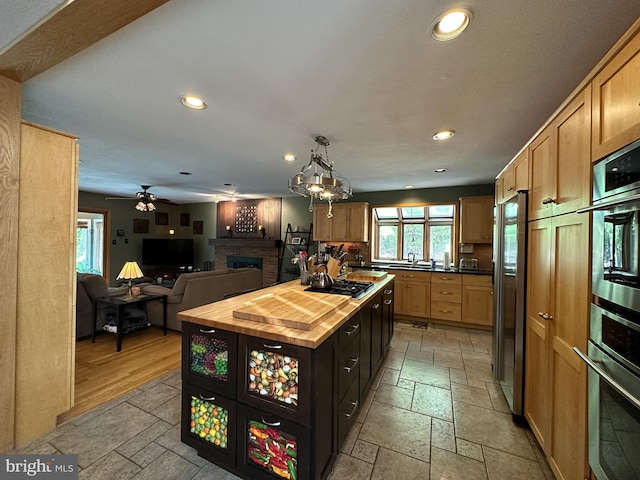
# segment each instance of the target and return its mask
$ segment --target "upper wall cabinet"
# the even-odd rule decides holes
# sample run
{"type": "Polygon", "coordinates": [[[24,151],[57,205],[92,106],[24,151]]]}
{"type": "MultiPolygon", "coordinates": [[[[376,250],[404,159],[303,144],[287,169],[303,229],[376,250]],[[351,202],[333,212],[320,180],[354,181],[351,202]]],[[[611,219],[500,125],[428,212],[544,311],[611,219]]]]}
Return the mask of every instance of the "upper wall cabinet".
{"type": "Polygon", "coordinates": [[[529,220],[538,219],[572,212],[589,204],[591,166],[590,159],[591,91],[589,85],[573,99],[532,142],[529,147],[530,175],[529,220]]]}
{"type": "Polygon", "coordinates": [[[607,65],[594,79],[592,83],[593,102],[592,107],[593,117],[592,132],[592,160],[595,161],[640,138],[640,34],[637,34],[607,65]]]}
{"type": "Polygon", "coordinates": [[[460,243],[492,243],[493,225],[493,218],[494,196],[477,196],[473,197],[460,197],[460,243]]]}
{"type": "Polygon", "coordinates": [[[313,218],[314,228],[313,240],[318,241],[333,241],[368,242],[368,234],[369,204],[365,202],[353,202],[349,203],[334,203],[332,207],[333,215],[331,219],[327,219],[328,205],[324,204],[314,206],[313,218]]]}
{"type": "Polygon", "coordinates": [[[528,190],[529,186],[528,182],[529,178],[529,172],[528,149],[525,149],[520,155],[513,160],[502,173],[498,179],[497,202],[502,203],[516,195],[517,191],[524,190],[528,190]]]}

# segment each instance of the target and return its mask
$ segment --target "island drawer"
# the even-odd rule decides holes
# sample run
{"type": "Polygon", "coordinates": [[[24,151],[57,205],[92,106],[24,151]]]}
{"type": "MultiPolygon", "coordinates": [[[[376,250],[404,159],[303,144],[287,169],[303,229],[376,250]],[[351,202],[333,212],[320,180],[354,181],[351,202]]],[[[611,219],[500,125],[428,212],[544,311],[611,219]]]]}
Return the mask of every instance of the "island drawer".
{"type": "Polygon", "coordinates": [[[236,399],[237,363],[238,334],[187,322],[183,322],[182,347],[182,380],[212,391],[230,398],[236,399]]]}
{"type": "Polygon", "coordinates": [[[195,448],[201,456],[211,461],[223,461],[225,465],[234,467],[236,462],[237,405],[235,401],[193,385],[183,382],[182,389],[182,404],[181,441],[195,448]]]}
{"type": "Polygon", "coordinates": [[[341,400],[353,382],[359,380],[360,366],[360,349],[359,334],[340,354],[338,368],[338,400],[341,400]]]}
{"type": "Polygon", "coordinates": [[[311,362],[313,350],[298,346],[239,334],[238,345],[238,401],[303,424],[310,425],[312,370],[311,362]]]}
{"type": "Polygon", "coordinates": [[[238,470],[248,478],[260,480],[274,480],[275,478],[306,479],[312,478],[310,454],[311,450],[310,429],[279,416],[240,404],[238,408],[238,470]]]}
{"type": "Polygon", "coordinates": [[[338,411],[338,449],[340,449],[344,442],[348,433],[356,419],[359,409],[360,409],[359,382],[356,381],[352,383],[345,396],[339,404],[338,411]]]}
{"type": "Polygon", "coordinates": [[[340,327],[339,332],[339,349],[341,350],[345,347],[360,333],[361,329],[361,316],[356,314],[349,319],[340,327]]]}

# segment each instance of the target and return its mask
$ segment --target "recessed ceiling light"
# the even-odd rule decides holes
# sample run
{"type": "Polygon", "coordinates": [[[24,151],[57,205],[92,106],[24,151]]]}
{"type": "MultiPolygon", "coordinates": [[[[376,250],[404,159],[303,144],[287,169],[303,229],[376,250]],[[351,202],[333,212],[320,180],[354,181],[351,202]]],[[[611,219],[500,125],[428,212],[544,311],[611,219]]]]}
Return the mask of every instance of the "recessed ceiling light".
{"type": "Polygon", "coordinates": [[[462,8],[456,8],[448,11],[440,15],[434,23],[432,29],[432,36],[439,41],[446,41],[458,37],[469,25],[472,15],[470,11],[462,8]]]}
{"type": "Polygon", "coordinates": [[[201,99],[197,97],[193,96],[184,96],[180,98],[183,105],[189,108],[198,110],[202,110],[207,108],[207,104],[201,99]]]}
{"type": "Polygon", "coordinates": [[[433,135],[433,139],[438,140],[443,140],[448,139],[454,136],[455,132],[456,131],[450,130],[443,130],[438,132],[433,135]]]}
{"type": "Polygon", "coordinates": [[[288,162],[292,162],[296,160],[296,159],[295,155],[291,153],[288,153],[283,156],[283,159],[288,162]]]}
{"type": "Polygon", "coordinates": [[[414,185],[405,185],[404,188],[407,189],[413,189],[414,187],[414,185]]]}
{"type": "Polygon", "coordinates": [[[448,171],[448,169],[446,168],[439,168],[434,170],[435,173],[443,173],[448,171]]]}

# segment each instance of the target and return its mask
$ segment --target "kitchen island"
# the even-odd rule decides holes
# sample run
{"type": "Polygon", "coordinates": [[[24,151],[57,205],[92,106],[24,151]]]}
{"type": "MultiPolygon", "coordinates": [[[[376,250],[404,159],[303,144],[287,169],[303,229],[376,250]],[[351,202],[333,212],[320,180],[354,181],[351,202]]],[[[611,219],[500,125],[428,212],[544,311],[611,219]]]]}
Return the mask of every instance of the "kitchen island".
{"type": "Polygon", "coordinates": [[[328,477],[339,450],[360,409],[363,400],[385,357],[393,332],[393,274],[377,280],[361,299],[307,291],[298,281],[277,285],[182,312],[177,316],[183,322],[182,367],[183,391],[181,437],[183,442],[193,446],[201,456],[242,477],[254,479],[323,479],[328,477]]]}

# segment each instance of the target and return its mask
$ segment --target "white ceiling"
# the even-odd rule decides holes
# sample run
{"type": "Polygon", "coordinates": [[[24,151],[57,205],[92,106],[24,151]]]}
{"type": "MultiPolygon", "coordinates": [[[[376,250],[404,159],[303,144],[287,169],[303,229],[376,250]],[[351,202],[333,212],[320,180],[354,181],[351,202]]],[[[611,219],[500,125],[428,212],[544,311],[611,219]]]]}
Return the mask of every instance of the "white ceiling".
{"type": "MultiPolygon", "coordinates": [[[[213,201],[213,194],[235,191],[250,197],[288,196],[287,181],[306,162],[316,133],[330,138],[329,156],[340,173],[350,179],[355,192],[402,189],[407,183],[419,188],[492,183],[496,175],[640,15],[638,0],[493,0],[452,2],[448,0],[273,0],[172,0],[84,51],[26,82],[23,87],[23,118],[80,136],[80,190],[116,195],[133,195],[141,184],[151,184],[153,194],[181,203],[213,201]],[[431,24],[440,13],[453,6],[463,6],[473,11],[473,20],[465,35],[446,43],[435,41],[430,34],[431,24]],[[199,112],[185,109],[178,99],[187,93],[204,97],[210,108],[199,112]],[[436,143],[431,135],[444,127],[458,132],[450,141],[436,143]],[[299,159],[292,164],[281,160],[284,152],[294,152],[299,159]],[[434,168],[447,167],[449,172],[435,175],[434,168]]],[[[3,30],[7,18],[25,30],[33,23],[16,5],[35,2],[1,0],[3,30]]],[[[42,2],[42,16],[61,1],[42,2]]],[[[0,50],[12,39],[0,35],[0,50]]]]}

